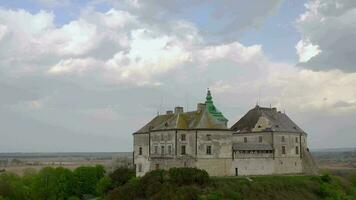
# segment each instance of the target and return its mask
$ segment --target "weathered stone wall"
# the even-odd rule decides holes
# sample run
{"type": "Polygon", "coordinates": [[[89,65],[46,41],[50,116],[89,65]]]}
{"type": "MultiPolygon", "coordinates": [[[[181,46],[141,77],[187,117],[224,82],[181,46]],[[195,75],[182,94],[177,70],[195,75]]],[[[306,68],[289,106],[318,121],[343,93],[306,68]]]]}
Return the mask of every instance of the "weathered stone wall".
{"type": "Polygon", "coordinates": [[[274,160],[271,158],[248,158],[244,159],[235,159],[232,161],[232,165],[230,170],[232,175],[236,176],[236,171],[237,169],[237,174],[238,176],[245,175],[262,175],[273,174],[275,170],[274,164],[274,160]]]}
{"type": "Polygon", "coordinates": [[[306,134],[275,132],[263,132],[240,134],[233,135],[231,131],[215,130],[168,130],[152,132],[149,134],[134,134],[134,161],[136,165],[137,176],[142,176],[147,172],[156,168],[167,169],[174,167],[197,167],[205,170],[212,176],[234,176],[237,170],[238,175],[256,175],[279,174],[290,174],[301,173],[311,166],[303,166],[302,160],[307,151],[307,141],[306,134]],[[271,144],[274,148],[274,153],[265,153],[253,155],[249,154],[237,156],[233,155],[232,146],[233,143],[243,143],[246,137],[248,143],[264,143],[271,144]],[[181,148],[184,144],[186,153],[182,155],[181,148]],[[207,149],[209,145],[211,149],[211,154],[208,154],[207,149]],[[142,155],[139,155],[139,148],[142,147],[142,155]],[[281,153],[283,145],[285,148],[285,153],[281,153]],[[141,172],[138,171],[138,165],[141,165],[141,172]],[[298,154],[295,147],[298,147],[298,154]],[[262,136],[262,141],[259,140],[262,136]],[[162,146],[164,151],[162,153],[162,146]]]}
{"type": "Polygon", "coordinates": [[[137,176],[143,176],[146,172],[150,171],[149,152],[149,134],[134,134],[134,164],[136,168],[136,172],[137,176]],[[139,155],[139,150],[140,146],[142,149],[142,155],[139,155]]]}
{"type": "Polygon", "coordinates": [[[213,131],[205,130],[200,130],[196,132],[197,136],[197,157],[198,159],[227,158],[231,159],[232,157],[232,132],[230,131],[221,131],[217,130],[213,131]],[[211,155],[207,154],[207,147],[210,146],[211,148],[211,155]]]}
{"type": "Polygon", "coordinates": [[[231,158],[199,158],[196,163],[196,167],[202,169],[206,170],[208,172],[210,176],[232,176],[231,170],[232,160],[231,158]]]}

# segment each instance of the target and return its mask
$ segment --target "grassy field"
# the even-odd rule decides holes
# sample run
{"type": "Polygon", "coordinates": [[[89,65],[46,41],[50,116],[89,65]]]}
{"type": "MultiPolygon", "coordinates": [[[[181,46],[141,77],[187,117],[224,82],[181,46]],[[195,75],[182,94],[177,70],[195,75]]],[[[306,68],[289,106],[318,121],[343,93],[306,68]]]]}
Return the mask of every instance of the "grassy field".
{"type": "Polygon", "coordinates": [[[333,175],[313,176],[268,176],[250,177],[250,180],[245,178],[225,177],[212,177],[212,185],[201,199],[238,199],[261,200],[301,200],[332,199],[349,200],[356,199],[356,170],[347,170],[342,172],[338,171],[328,172],[333,175]]]}

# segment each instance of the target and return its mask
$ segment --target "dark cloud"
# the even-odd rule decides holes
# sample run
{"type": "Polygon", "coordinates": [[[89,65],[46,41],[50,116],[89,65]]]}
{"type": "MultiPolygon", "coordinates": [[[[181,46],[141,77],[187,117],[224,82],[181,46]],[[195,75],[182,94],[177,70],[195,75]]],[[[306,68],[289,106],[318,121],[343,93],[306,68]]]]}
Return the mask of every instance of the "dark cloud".
{"type": "Polygon", "coordinates": [[[353,55],[356,50],[354,43],[356,39],[356,27],[354,27],[356,15],[356,2],[351,0],[328,0],[324,1],[312,1],[307,4],[307,11],[298,19],[297,26],[302,35],[302,40],[306,41],[310,41],[313,45],[317,45],[321,51],[320,53],[306,62],[299,63],[298,65],[316,70],[321,70],[340,69],[346,72],[356,72],[356,56],[353,55]]]}

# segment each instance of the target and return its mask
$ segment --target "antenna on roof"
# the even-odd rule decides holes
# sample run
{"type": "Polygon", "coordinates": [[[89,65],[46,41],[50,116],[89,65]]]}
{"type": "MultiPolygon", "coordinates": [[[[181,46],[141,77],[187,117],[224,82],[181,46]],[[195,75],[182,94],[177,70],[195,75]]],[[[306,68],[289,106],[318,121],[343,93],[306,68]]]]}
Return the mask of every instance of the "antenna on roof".
{"type": "Polygon", "coordinates": [[[161,99],[159,107],[159,111],[157,112],[161,113],[160,112],[165,113],[163,112],[162,112],[163,102],[163,96],[161,96],[161,99]]]}
{"type": "Polygon", "coordinates": [[[186,112],[188,112],[189,106],[189,94],[186,90],[185,94],[186,108],[186,112]]]}
{"type": "Polygon", "coordinates": [[[259,106],[260,102],[260,97],[261,93],[260,95],[261,91],[260,93],[260,87],[258,90],[258,94],[256,104],[256,106],[259,106]]]}

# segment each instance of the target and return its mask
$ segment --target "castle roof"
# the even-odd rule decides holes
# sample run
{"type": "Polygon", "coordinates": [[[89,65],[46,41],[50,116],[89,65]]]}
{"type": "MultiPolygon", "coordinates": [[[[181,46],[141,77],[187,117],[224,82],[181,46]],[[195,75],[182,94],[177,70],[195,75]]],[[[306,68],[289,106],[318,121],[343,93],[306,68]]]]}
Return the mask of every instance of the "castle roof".
{"type": "Polygon", "coordinates": [[[304,133],[304,131],[293,122],[286,114],[279,111],[275,108],[269,108],[257,106],[256,107],[247,112],[239,121],[234,124],[231,128],[235,133],[263,132],[289,132],[304,133]]]}
{"type": "Polygon", "coordinates": [[[136,132],[134,133],[147,133],[151,131],[169,130],[176,129],[187,129],[185,130],[194,129],[222,129],[229,130],[227,127],[227,120],[220,111],[219,112],[213,103],[211,94],[208,89],[208,92],[205,104],[199,103],[196,111],[184,112],[182,107],[176,107],[175,112],[167,112],[167,114],[159,115],[155,117],[148,123],[136,132]]]}

